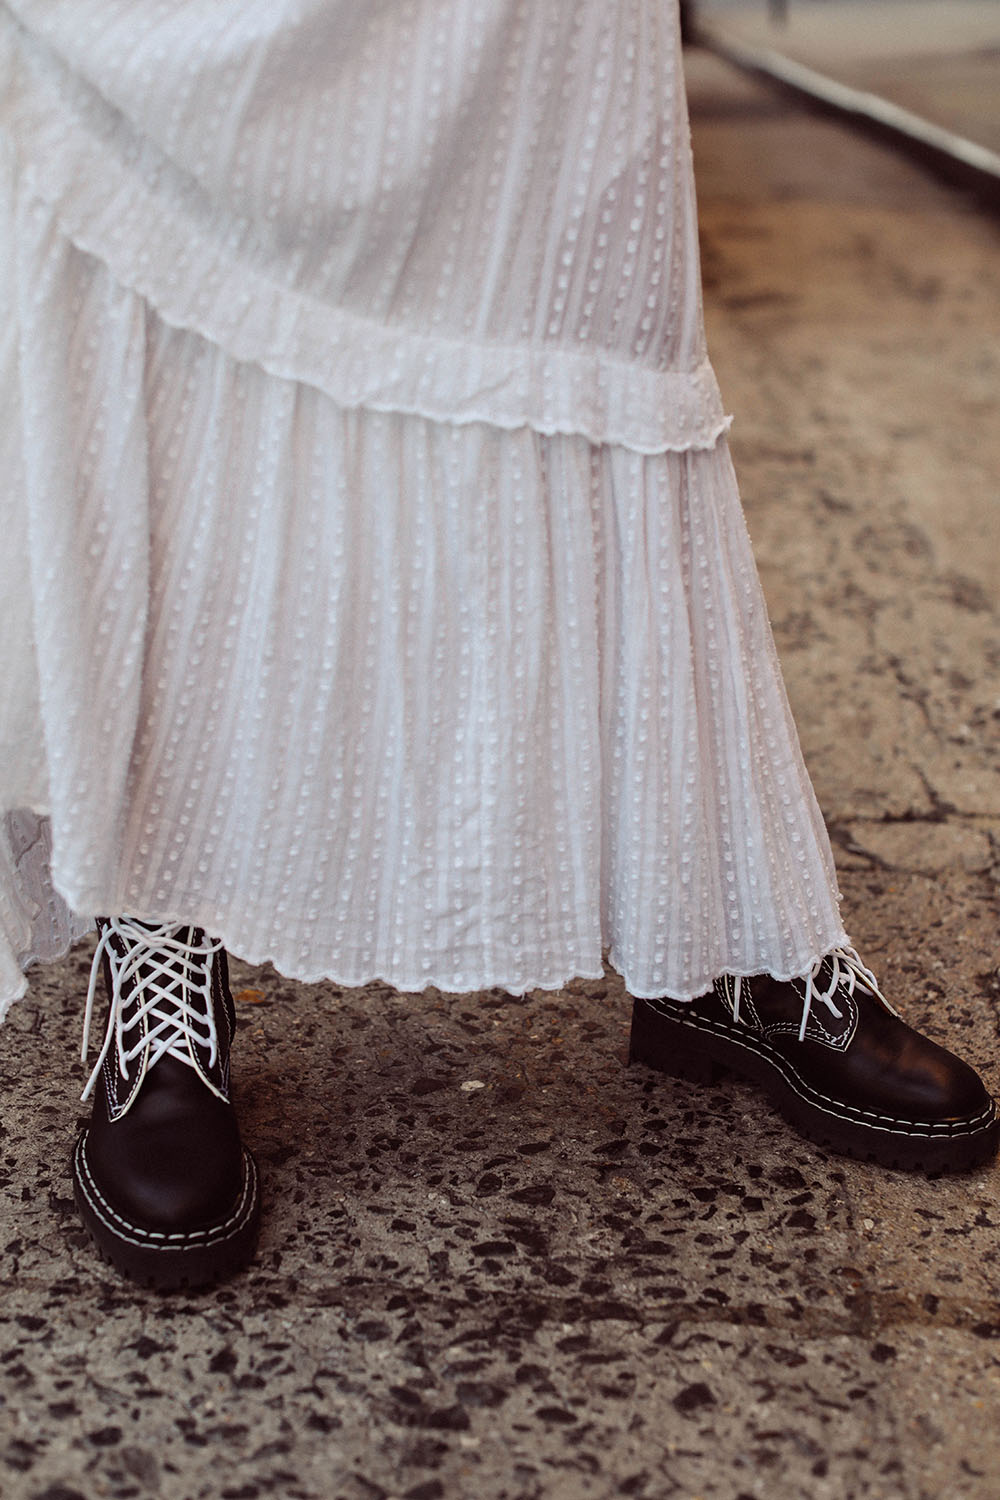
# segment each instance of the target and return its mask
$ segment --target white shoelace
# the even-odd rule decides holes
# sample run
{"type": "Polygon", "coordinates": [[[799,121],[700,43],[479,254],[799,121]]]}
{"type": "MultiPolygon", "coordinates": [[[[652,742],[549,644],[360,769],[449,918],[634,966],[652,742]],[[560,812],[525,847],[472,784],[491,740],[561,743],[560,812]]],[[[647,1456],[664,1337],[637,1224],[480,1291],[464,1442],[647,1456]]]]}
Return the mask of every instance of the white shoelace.
{"type": "MultiPolygon", "coordinates": [[[[894,1015],[898,1014],[882,994],[875,976],[864,964],[857,952],[852,948],[839,948],[819,959],[808,974],[801,976],[805,981],[805,993],[798,1039],[803,1041],[814,1000],[824,1004],[838,1021],[844,1017],[833,998],[842,987],[850,996],[859,988],[873,995],[894,1015]],[[823,965],[829,963],[830,980],[825,988],[817,987],[817,980],[823,965]]],[[[735,980],[733,1019],[738,1023],[743,983],[748,982],[737,976],[735,980]]]]}
{"type": "Polygon", "coordinates": [[[104,953],[108,956],[112,981],[112,993],[107,1029],[101,1050],[80,1100],[88,1099],[113,1044],[121,1076],[127,1077],[129,1064],[145,1050],[147,1072],[166,1054],[202,1073],[194,1048],[208,1049],[210,1068],[219,1056],[212,995],[213,965],[223,943],[207,939],[196,945],[178,934],[190,934],[192,929],[166,924],[145,924],[123,916],[108,919],[95,951],[86,1003],[81,1058],[86,1063],[96,993],[104,953]],[[126,1022],[123,1011],[134,1005],[134,1012],[126,1022]],[[125,955],[111,941],[116,938],[125,955]]]}

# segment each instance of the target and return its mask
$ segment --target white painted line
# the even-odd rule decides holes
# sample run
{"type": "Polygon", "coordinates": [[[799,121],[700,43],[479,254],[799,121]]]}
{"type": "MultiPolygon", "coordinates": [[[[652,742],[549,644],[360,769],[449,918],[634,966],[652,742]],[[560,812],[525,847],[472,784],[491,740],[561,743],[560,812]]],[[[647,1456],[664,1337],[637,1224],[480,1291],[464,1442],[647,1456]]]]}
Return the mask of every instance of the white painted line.
{"type": "Polygon", "coordinates": [[[697,41],[743,68],[763,74],[842,113],[855,116],[884,130],[901,136],[1000,184],[1000,154],[935,124],[873,93],[848,86],[769,49],[754,48],[728,39],[712,28],[703,26],[698,28],[697,41]]]}

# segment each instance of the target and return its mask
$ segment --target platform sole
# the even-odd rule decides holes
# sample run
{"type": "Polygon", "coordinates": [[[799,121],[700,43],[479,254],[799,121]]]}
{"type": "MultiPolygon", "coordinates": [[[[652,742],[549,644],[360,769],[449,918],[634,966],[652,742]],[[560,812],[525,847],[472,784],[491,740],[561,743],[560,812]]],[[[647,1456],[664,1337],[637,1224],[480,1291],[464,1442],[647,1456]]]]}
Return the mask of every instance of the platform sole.
{"type": "Polygon", "coordinates": [[[993,1104],[974,1119],[943,1122],[911,1122],[850,1106],[827,1096],[806,1082],[784,1057],[746,1027],[738,1036],[701,1019],[677,1021],[655,1008],[655,1003],[637,999],[634,1003],[628,1063],[639,1063],[674,1077],[711,1085],[731,1075],[758,1085],[785,1120],[808,1139],[835,1152],[902,1170],[921,1170],[930,1174],[969,1170],[994,1158],[1000,1145],[1000,1119],[993,1104]]]}
{"type": "Polygon", "coordinates": [[[232,1211],[217,1224],[185,1234],[160,1234],[129,1223],[106,1200],[92,1174],[86,1154],[87,1131],[83,1132],[76,1143],[72,1165],[75,1201],[81,1218],[100,1254],[123,1275],[143,1286],[159,1290],[203,1287],[240,1272],[253,1256],[259,1232],[260,1216],[259,1176],[254,1158],[245,1148],[243,1154],[243,1181],[240,1196],[232,1211]]]}

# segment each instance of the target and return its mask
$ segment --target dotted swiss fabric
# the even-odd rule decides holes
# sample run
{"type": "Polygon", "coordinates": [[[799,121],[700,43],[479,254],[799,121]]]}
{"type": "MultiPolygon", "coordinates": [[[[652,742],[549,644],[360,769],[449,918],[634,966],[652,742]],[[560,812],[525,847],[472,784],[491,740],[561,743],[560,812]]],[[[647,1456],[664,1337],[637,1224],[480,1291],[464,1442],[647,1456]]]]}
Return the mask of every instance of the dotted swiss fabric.
{"type": "Polygon", "coordinates": [[[7,67],[3,102],[27,187],[55,205],[63,230],[149,299],[168,322],[198,330],[238,357],[323,388],[343,405],[412,412],[445,420],[577,432],[651,452],[711,443],[726,424],[700,326],[687,123],[671,8],[643,0],[567,5],[561,0],[399,0],[388,6],[359,6],[356,0],[257,0],[234,10],[194,0],[12,0],[0,36],[7,67]]]}
{"type": "Polygon", "coordinates": [[[5,476],[0,625],[11,648],[0,681],[0,1000],[20,991],[20,963],[61,950],[93,911],[198,922],[240,954],[302,978],[385,979],[403,989],[551,986],[600,971],[605,950],[636,994],[693,996],[721,972],[795,974],[842,940],[830,851],[787,708],[723,435],[726,422],[703,344],[688,141],[674,12],[658,0],[399,0],[390,6],[250,0],[235,13],[202,0],[20,0],[0,8],[0,263],[13,318],[0,328],[0,458],[5,476]]]}

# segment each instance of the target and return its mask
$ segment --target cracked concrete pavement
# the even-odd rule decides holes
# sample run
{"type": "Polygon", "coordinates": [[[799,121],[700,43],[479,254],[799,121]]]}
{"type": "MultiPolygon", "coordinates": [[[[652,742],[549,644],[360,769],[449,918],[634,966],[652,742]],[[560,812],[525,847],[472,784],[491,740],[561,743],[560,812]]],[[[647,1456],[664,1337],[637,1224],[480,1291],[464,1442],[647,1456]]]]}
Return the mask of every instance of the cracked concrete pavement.
{"type": "Polygon", "coordinates": [[[826,125],[805,115],[792,142],[780,110],[739,136],[728,127],[735,87],[766,116],[769,97],[699,54],[704,116],[697,134],[710,345],[736,420],[732,441],[777,641],[807,758],[846,873],[865,868],[907,877],[952,873],[988,877],[997,864],[1000,829],[1000,701],[997,564],[1000,559],[1000,312],[996,224],[863,139],[854,140],[850,162],[828,158],[832,137],[826,125]]]}
{"type": "MultiPolygon", "coordinates": [[[[72,1213],[67,1167],[82,1076],[74,1060],[88,960],[84,950],[42,971],[0,1035],[5,1102],[0,1160],[0,1493],[5,1499],[444,1500],[765,1499],[992,1500],[1000,1451],[1000,1172],[929,1181],[835,1159],[795,1138],[749,1089],[677,1085],[623,1066],[629,1008],[615,977],[523,998],[305,989],[266,972],[235,966],[242,1030],[236,1061],[245,1128],[260,1157],[270,1206],[257,1264],[243,1277],[204,1295],[151,1296],[122,1284],[96,1260],[72,1213]]],[[[711,348],[736,422],[732,440],[750,525],[807,757],[837,844],[849,928],[910,1018],[968,1055],[1000,1091],[997,1032],[998,659],[997,517],[1000,266],[997,225],[883,150],[793,108],[697,52],[689,58],[711,348]]]]}

